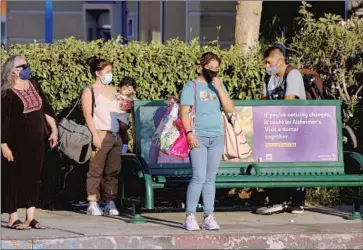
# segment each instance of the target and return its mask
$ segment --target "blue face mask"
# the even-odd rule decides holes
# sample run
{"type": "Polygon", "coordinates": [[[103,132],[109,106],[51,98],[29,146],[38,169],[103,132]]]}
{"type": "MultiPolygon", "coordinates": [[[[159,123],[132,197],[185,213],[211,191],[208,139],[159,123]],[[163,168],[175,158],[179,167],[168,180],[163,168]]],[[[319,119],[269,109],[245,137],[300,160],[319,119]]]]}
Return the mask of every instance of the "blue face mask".
{"type": "Polygon", "coordinates": [[[106,73],[108,74],[104,74],[104,79],[101,80],[102,83],[106,85],[107,85],[112,82],[113,75],[111,74],[113,73],[106,73]]]}
{"type": "Polygon", "coordinates": [[[276,75],[280,68],[278,65],[274,65],[276,66],[268,67],[267,66],[266,71],[268,75],[272,76],[276,75]]]}
{"type": "Polygon", "coordinates": [[[31,71],[29,67],[25,67],[27,68],[24,68],[20,71],[19,76],[21,80],[29,80],[31,76],[31,71]]]}

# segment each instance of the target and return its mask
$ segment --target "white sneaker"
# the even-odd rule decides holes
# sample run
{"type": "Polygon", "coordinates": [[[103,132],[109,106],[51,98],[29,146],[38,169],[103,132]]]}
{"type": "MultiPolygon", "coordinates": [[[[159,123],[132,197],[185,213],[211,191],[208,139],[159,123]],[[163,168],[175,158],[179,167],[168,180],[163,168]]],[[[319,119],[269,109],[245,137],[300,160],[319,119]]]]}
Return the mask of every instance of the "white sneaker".
{"type": "Polygon", "coordinates": [[[93,201],[91,203],[90,201],[87,209],[87,214],[95,216],[99,216],[103,215],[102,211],[99,206],[97,202],[93,201]]]}
{"type": "Polygon", "coordinates": [[[293,214],[300,214],[304,213],[304,207],[302,206],[290,206],[288,209],[289,212],[293,214]]]}
{"type": "Polygon", "coordinates": [[[119,215],[119,211],[118,211],[114,202],[113,201],[109,201],[106,205],[104,209],[104,214],[107,215],[115,216],[119,215]]]}
{"type": "Polygon", "coordinates": [[[185,229],[189,231],[196,231],[200,230],[200,228],[197,221],[196,217],[192,214],[191,215],[187,215],[184,222],[183,227],[185,229]]]}
{"type": "Polygon", "coordinates": [[[202,228],[206,230],[220,230],[220,226],[218,224],[215,220],[214,216],[212,215],[208,215],[204,220],[202,228]]]}
{"type": "Polygon", "coordinates": [[[270,205],[266,207],[262,207],[257,209],[256,212],[258,214],[271,215],[271,214],[283,212],[285,210],[286,206],[285,204],[273,204],[275,205],[270,205]]]}

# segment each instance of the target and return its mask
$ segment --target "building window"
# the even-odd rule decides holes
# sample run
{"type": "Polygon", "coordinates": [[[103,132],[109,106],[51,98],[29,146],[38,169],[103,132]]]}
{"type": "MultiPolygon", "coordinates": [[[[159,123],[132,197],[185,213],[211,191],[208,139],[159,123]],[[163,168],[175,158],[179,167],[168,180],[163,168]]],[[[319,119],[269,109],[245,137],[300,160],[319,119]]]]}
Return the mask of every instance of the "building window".
{"type": "Polygon", "coordinates": [[[119,32],[112,26],[114,17],[112,16],[113,12],[114,4],[97,4],[91,3],[93,4],[83,4],[84,31],[84,36],[87,41],[98,40],[96,39],[101,39],[105,42],[109,40],[119,32]]]}
{"type": "Polygon", "coordinates": [[[5,31],[6,27],[6,23],[5,22],[1,22],[1,46],[5,46],[6,48],[6,35],[5,31]]]}
{"type": "Polygon", "coordinates": [[[186,1],[186,42],[190,42],[194,38],[199,37],[200,43],[203,44],[207,44],[218,39],[219,44],[223,47],[234,44],[235,14],[236,16],[235,2],[221,1],[190,1],[186,1]]]}
{"type": "Polygon", "coordinates": [[[137,40],[138,32],[138,25],[137,21],[138,15],[137,9],[135,12],[132,12],[128,11],[126,21],[126,33],[128,41],[133,41],[137,40]]]}
{"type": "Polygon", "coordinates": [[[134,19],[132,18],[128,18],[127,27],[127,33],[128,37],[133,37],[134,35],[134,19]]]}

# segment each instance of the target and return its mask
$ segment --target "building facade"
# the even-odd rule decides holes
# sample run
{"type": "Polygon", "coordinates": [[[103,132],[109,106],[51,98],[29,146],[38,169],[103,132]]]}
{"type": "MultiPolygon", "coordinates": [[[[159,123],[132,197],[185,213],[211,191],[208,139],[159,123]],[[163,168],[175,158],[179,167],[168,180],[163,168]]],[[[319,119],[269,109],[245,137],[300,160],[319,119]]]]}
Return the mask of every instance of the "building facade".
{"type": "MultiPolygon", "coordinates": [[[[101,38],[107,39],[114,38],[120,35],[124,37],[129,41],[136,40],[147,41],[158,40],[163,42],[172,38],[178,38],[183,41],[187,42],[196,37],[200,38],[202,43],[207,43],[218,38],[220,45],[227,46],[234,43],[235,16],[236,12],[235,1],[196,1],[192,0],[182,1],[75,1],[7,1],[1,0],[1,42],[5,45],[17,43],[27,43],[35,41],[42,42],[51,42],[72,36],[86,41],[101,38]]],[[[266,1],[263,8],[270,8],[266,6],[278,3],[266,1]]],[[[344,10],[344,1],[341,1],[344,10]]],[[[334,5],[332,1],[329,6],[334,5]]]]}
{"type": "Polygon", "coordinates": [[[183,41],[189,41],[195,37],[199,37],[206,42],[214,40],[219,36],[221,44],[232,45],[234,34],[235,2],[231,1],[222,2],[190,1],[130,1],[124,2],[114,1],[16,1],[9,1],[5,4],[3,0],[2,9],[6,9],[2,15],[5,19],[3,23],[5,30],[1,41],[7,45],[18,43],[29,43],[35,40],[39,42],[47,42],[47,34],[51,33],[53,41],[72,36],[84,40],[91,40],[99,38],[110,39],[122,34],[129,41],[136,40],[147,41],[156,40],[165,41],[171,38],[178,38],[183,41]],[[217,26],[222,27],[217,35],[217,26]]]}

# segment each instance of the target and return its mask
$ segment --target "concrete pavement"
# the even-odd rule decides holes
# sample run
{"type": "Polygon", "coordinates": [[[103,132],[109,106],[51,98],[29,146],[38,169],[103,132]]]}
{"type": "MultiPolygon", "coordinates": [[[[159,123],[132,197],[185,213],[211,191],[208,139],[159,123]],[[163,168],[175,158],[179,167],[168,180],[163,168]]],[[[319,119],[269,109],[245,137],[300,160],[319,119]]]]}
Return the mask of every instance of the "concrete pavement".
{"type": "MultiPolygon", "coordinates": [[[[216,217],[221,226],[221,231],[208,232],[204,231],[196,232],[187,232],[181,228],[184,217],[184,213],[143,213],[144,217],[148,220],[148,224],[128,224],[129,217],[124,215],[115,217],[97,216],[89,216],[81,212],[38,210],[37,217],[40,222],[50,229],[44,230],[15,231],[6,228],[7,215],[2,215],[2,249],[79,249],[83,248],[92,249],[106,248],[117,249],[208,249],[216,248],[221,249],[259,248],[282,249],[286,248],[295,249],[307,248],[330,249],[340,249],[344,248],[363,249],[363,221],[349,221],[344,218],[349,215],[350,207],[328,208],[321,208],[311,207],[301,215],[295,215],[286,213],[271,215],[257,215],[250,212],[217,212],[216,217]]],[[[23,218],[25,211],[20,209],[19,214],[23,218]]],[[[200,221],[202,215],[198,214],[200,221]]]]}

